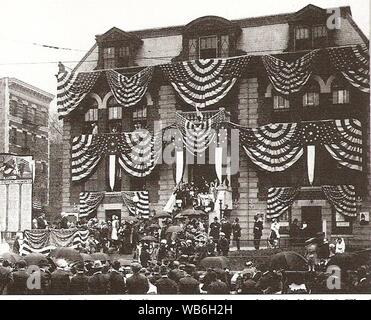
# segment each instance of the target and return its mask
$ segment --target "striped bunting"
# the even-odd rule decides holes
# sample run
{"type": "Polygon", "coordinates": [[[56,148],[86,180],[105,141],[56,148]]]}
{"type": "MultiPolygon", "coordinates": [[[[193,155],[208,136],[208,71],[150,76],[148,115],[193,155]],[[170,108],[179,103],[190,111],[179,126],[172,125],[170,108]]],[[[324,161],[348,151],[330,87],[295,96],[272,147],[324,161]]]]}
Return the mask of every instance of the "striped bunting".
{"type": "Polygon", "coordinates": [[[183,143],[188,151],[194,155],[202,153],[207,149],[211,142],[213,142],[216,137],[216,130],[225,119],[225,114],[224,110],[220,110],[219,112],[208,119],[203,121],[191,121],[186,118],[179,113],[176,114],[177,127],[181,134],[183,143]]]}
{"type": "Polygon", "coordinates": [[[91,90],[95,84],[99,77],[101,73],[100,71],[89,72],[83,73],[70,73],[66,71],[63,65],[60,65],[60,71],[57,76],[57,104],[58,110],[60,117],[64,117],[74,110],[91,90]]]}
{"type": "Polygon", "coordinates": [[[24,231],[24,239],[20,249],[20,255],[24,256],[30,253],[40,253],[45,255],[49,255],[51,251],[59,247],[70,247],[76,249],[83,243],[87,242],[89,235],[89,230],[71,229],[55,229],[45,230],[47,229],[40,230],[37,229],[33,230],[28,230],[24,231]]]}
{"type": "Polygon", "coordinates": [[[81,218],[90,216],[97,208],[102,201],[104,197],[104,192],[82,192],[80,193],[79,202],[80,202],[79,207],[79,217],[81,218]]]}
{"type": "Polygon", "coordinates": [[[148,175],[152,172],[156,165],[159,158],[162,145],[161,142],[162,132],[153,135],[146,130],[137,130],[127,137],[127,143],[129,147],[129,151],[120,152],[118,156],[118,161],[121,167],[128,173],[133,176],[138,177],[144,177],[148,175]]]}
{"type": "Polygon", "coordinates": [[[273,187],[268,189],[267,208],[267,218],[271,219],[276,218],[283,214],[285,212],[291,207],[294,200],[298,193],[299,189],[298,187],[273,187]]]}
{"type": "Polygon", "coordinates": [[[337,212],[346,216],[353,217],[357,216],[357,210],[355,188],[353,185],[326,185],[321,187],[330,203],[333,205],[337,212]]]}
{"type": "Polygon", "coordinates": [[[312,68],[315,58],[317,54],[318,50],[314,50],[293,62],[287,62],[269,55],[262,57],[263,64],[265,68],[271,83],[276,91],[280,93],[285,95],[297,92],[306,84],[310,77],[312,73],[312,68]]]}
{"type": "Polygon", "coordinates": [[[297,162],[303,156],[303,149],[300,143],[300,132],[298,124],[294,123],[283,123],[279,124],[271,124],[255,129],[240,129],[240,141],[245,152],[254,164],[267,171],[272,172],[280,172],[286,170],[297,162]]]}
{"type": "Polygon", "coordinates": [[[94,135],[82,135],[74,138],[73,137],[72,144],[71,161],[72,181],[79,181],[84,179],[91,175],[95,170],[97,166],[101,159],[101,154],[95,153],[90,152],[91,146],[92,148],[94,135]]]}
{"type": "Polygon", "coordinates": [[[341,165],[351,169],[362,171],[363,167],[362,150],[362,129],[361,122],[355,119],[347,119],[343,120],[335,120],[335,123],[337,131],[337,135],[340,137],[338,142],[330,144],[325,144],[325,147],[332,157],[340,163],[341,165]]]}
{"type": "Polygon", "coordinates": [[[327,49],[329,56],[331,62],[337,70],[341,72],[351,85],[366,93],[370,93],[369,72],[369,50],[367,45],[357,45],[357,46],[334,48],[327,49]]]}
{"type": "Polygon", "coordinates": [[[187,61],[174,64],[169,64],[161,65],[160,67],[165,76],[170,82],[181,98],[187,103],[193,106],[197,109],[207,107],[215,104],[225,97],[247,66],[250,60],[250,56],[246,56],[232,59],[204,59],[192,61],[187,61]]]}
{"type": "Polygon", "coordinates": [[[106,71],[106,75],[108,83],[113,94],[117,102],[124,107],[128,107],[136,105],[143,97],[147,91],[148,86],[151,81],[153,73],[153,67],[148,67],[134,75],[130,77],[121,74],[113,70],[106,71]]]}
{"type": "Polygon", "coordinates": [[[129,212],[129,214],[133,216],[138,215],[145,216],[149,216],[149,195],[148,191],[123,191],[122,194],[123,201],[127,208],[129,212]],[[137,204],[135,204],[134,199],[135,196],[137,196],[138,200],[137,204]]]}

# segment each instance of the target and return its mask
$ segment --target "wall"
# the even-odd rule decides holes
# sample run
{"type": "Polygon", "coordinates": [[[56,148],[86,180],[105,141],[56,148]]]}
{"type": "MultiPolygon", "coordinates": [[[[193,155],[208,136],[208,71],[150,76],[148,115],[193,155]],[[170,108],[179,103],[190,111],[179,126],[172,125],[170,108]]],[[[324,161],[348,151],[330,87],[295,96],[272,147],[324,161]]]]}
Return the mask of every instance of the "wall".
{"type": "Polygon", "coordinates": [[[6,106],[6,102],[8,99],[6,96],[8,91],[7,86],[7,82],[8,82],[7,78],[2,78],[4,79],[0,79],[0,153],[2,153],[7,152],[6,147],[6,132],[7,128],[6,117],[7,108],[6,106]]]}

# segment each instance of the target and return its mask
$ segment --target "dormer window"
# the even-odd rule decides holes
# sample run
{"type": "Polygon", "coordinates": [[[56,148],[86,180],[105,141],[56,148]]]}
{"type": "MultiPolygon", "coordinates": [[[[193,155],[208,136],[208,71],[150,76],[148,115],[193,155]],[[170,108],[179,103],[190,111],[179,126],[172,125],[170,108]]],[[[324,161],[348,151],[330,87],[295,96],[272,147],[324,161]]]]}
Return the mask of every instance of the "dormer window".
{"type": "Polygon", "coordinates": [[[109,47],[107,48],[103,48],[103,68],[106,69],[111,69],[115,68],[116,64],[115,55],[115,48],[113,47],[109,47]]]}
{"type": "Polygon", "coordinates": [[[182,58],[185,60],[207,59],[218,58],[223,58],[230,57],[236,54],[236,41],[242,31],[239,26],[221,17],[207,16],[194,20],[185,27],[183,34],[183,49],[182,58]]]}

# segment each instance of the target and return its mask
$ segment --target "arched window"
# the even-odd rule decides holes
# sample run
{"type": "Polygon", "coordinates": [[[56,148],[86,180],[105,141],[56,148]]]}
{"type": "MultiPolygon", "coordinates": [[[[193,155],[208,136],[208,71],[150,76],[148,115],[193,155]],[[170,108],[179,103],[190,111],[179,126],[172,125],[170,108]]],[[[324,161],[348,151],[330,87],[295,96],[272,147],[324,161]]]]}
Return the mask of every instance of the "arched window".
{"type": "Polygon", "coordinates": [[[98,104],[97,100],[93,98],[89,98],[87,102],[88,109],[85,114],[85,121],[88,122],[94,122],[98,121],[98,104]]]}
{"type": "Polygon", "coordinates": [[[139,129],[145,129],[147,126],[147,107],[144,103],[144,105],[139,105],[134,108],[133,113],[133,120],[134,130],[139,129]]]}
{"type": "Polygon", "coordinates": [[[274,111],[283,110],[287,110],[290,108],[290,104],[288,99],[284,96],[280,95],[276,93],[274,93],[273,98],[273,109],[274,111]]]}
{"type": "Polygon", "coordinates": [[[306,91],[303,95],[303,105],[304,107],[317,106],[319,105],[319,95],[320,89],[318,84],[314,82],[312,82],[306,87],[306,91]]]}
{"type": "Polygon", "coordinates": [[[108,122],[109,132],[121,132],[122,128],[122,106],[119,105],[114,97],[113,96],[108,99],[107,103],[108,115],[108,122]]]}
{"type": "Polygon", "coordinates": [[[343,104],[349,104],[350,102],[350,93],[346,83],[343,81],[339,80],[335,80],[332,84],[332,101],[334,105],[343,104]]]}

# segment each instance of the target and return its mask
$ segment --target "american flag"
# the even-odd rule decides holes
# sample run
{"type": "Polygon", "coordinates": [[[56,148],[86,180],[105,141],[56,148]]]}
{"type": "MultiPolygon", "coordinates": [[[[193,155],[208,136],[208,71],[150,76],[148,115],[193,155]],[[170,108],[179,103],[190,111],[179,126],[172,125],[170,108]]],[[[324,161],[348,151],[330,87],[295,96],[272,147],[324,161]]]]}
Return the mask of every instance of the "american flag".
{"type": "Polygon", "coordinates": [[[153,71],[153,67],[148,67],[134,75],[129,77],[121,74],[116,71],[112,70],[106,71],[106,75],[108,83],[115,98],[118,103],[124,107],[128,107],[136,105],[143,97],[147,91],[149,83],[151,82],[153,71]]]}
{"type": "Polygon", "coordinates": [[[138,215],[145,216],[149,216],[149,195],[148,191],[123,191],[122,194],[123,200],[129,212],[129,214],[133,216],[138,215]],[[134,201],[134,197],[138,197],[138,201],[137,203],[134,201]]]}
{"type": "Polygon", "coordinates": [[[159,65],[165,76],[171,83],[174,88],[185,102],[193,106],[197,109],[213,105],[223,99],[231,89],[237,80],[245,70],[250,61],[251,56],[244,56],[231,59],[202,59],[193,61],[189,61],[172,64],[159,65]]]}
{"type": "Polygon", "coordinates": [[[65,70],[64,66],[60,64],[60,71],[57,76],[57,104],[58,110],[60,117],[64,117],[74,110],[91,90],[100,76],[101,71],[96,71],[80,73],[70,73],[65,70]]]}
{"type": "Polygon", "coordinates": [[[353,217],[357,216],[357,211],[356,198],[355,187],[352,185],[326,185],[321,187],[330,203],[333,205],[337,212],[346,216],[353,217]]]}
{"type": "Polygon", "coordinates": [[[285,95],[297,92],[306,84],[310,77],[312,73],[313,68],[312,67],[318,52],[318,50],[314,50],[309,53],[298,59],[292,62],[287,62],[272,56],[268,55],[262,57],[263,64],[265,68],[269,78],[275,90],[276,90],[280,93],[285,95]]]}
{"type": "Polygon", "coordinates": [[[333,48],[327,49],[329,56],[331,62],[337,70],[339,70],[348,81],[355,87],[364,92],[369,93],[370,89],[369,76],[370,78],[369,69],[369,49],[367,45],[357,45],[355,46],[333,48]]]}
{"type": "Polygon", "coordinates": [[[81,192],[79,202],[80,202],[79,209],[79,217],[87,217],[93,213],[97,208],[102,201],[104,197],[104,192],[81,192]]]}
{"type": "Polygon", "coordinates": [[[299,189],[298,187],[273,187],[268,189],[267,208],[267,218],[276,218],[285,212],[291,207],[294,200],[298,193],[299,189]]]}

